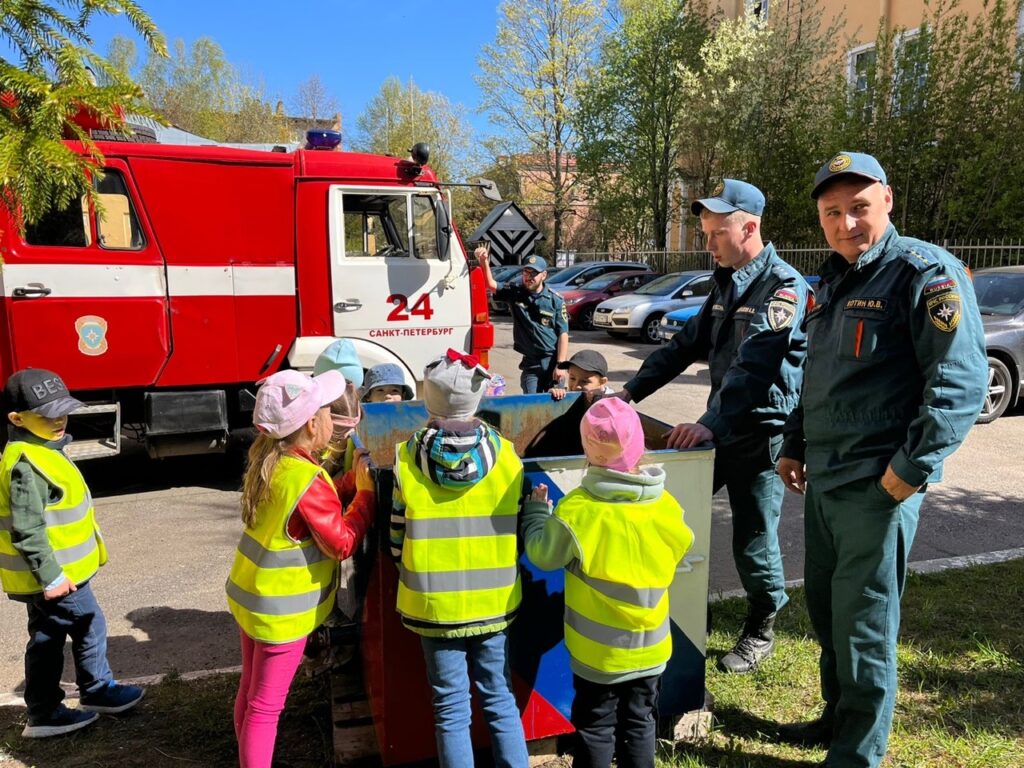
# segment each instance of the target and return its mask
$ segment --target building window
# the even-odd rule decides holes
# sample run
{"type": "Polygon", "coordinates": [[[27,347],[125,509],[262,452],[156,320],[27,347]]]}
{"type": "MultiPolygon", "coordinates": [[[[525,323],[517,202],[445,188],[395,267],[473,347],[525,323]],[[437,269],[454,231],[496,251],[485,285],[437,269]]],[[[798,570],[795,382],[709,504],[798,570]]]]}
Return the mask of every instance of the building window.
{"type": "Polygon", "coordinates": [[[769,8],[769,0],[746,0],[746,14],[748,18],[764,22],[768,20],[769,8]]]}
{"type": "Polygon", "coordinates": [[[876,55],[875,45],[872,43],[852,49],[848,55],[848,81],[855,94],[861,94],[868,91],[870,74],[874,66],[876,55]]]}
{"type": "Polygon", "coordinates": [[[901,35],[896,44],[894,75],[894,109],[898,112],[911,111],[925,105],[925,90],[928,78],[928,36],[919,34],[919,30],[911,30],[901,35]]]}

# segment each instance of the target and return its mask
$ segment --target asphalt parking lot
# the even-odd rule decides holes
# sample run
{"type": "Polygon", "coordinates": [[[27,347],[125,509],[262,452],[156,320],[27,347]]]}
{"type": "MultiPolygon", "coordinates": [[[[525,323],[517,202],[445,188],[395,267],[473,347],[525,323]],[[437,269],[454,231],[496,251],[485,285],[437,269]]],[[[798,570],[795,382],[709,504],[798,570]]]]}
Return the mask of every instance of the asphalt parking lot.
{"type": "MultiPolygon", "coordinates": [[[[108,620],[109,656],[116,675],[133,678],[175,671],[183,673],[231,667],[238,663],[238,632],[224,604],[223,587],[240,530],[237,489],[241,478],[241,454],[153,461],[137,450],[119,457],[84,463],[82,469],[94,492],[98,514],[110,548],[111,560],[93,583],[108,620]]],[[[1024,412],[1019,408],[990,425],[975,427],[965,444],[947,464],[945,481],[929,490],[911,558],[916,562],[1024,548],[1024,527],[1019,516],[1024,503],[1021,448],[1024,444],[1024,412]]],[[[697,419],[703,412],[709,384],[706,366],[697,365],[639,405],[638,409],[670,424],[697,419]]],[[[15,697],[22,684],[25,613],[21,604],[0,598],[0,702],[15,697]]],[[[571,350],[590,348],[602,352],[609,362],[611,384],[621,387],[654,348],[633,341],[615,340],[600,331],[571,333],[571,350]]],[[[723,493],[715,497],[711,569],[711,591],[726,592],[740,587],[731,562],[728,502],[723,493]]],[[[802,518],[799,498],[788,493],[780,532],[788,578],[799,578],[802,568],[802,518]]],[[[511,350],[511,328],[506,319],[497,318],[497,344],[491,355],[492,368],[506,377],[510,392],[518,392],[518,356],[511,350]]],[[[74,680],[69,667],[64,680],[74,680]]]]}

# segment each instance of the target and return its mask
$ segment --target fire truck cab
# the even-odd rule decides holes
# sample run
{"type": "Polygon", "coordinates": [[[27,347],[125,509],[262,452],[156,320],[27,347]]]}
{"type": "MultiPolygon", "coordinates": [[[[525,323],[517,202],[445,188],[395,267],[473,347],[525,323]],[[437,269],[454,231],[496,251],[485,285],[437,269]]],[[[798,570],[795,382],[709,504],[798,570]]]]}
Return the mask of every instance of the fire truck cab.
{"type": "Polygon", "coordinates": [[[392,157],[306,149],[272,152],[221,147],[100,142],[106,165],[95,186],[102,214],[83,197],[20,233],[10,220],[0,218],[0,381],[24,366],[56,370],[88,408],[74,415],[109,422],[90,437],[76,425],[75,458],[109,455],[119,450],[121,422],[139,426],[152,456],[223,450],[230,429],[249,425],[256,382],[282,368],[310,369],[318,354],[336,338],[351,338],[365,368],[384,362],[398,363],[415,389],[426,362],[453,346],[485,357],[493,341],[482,276],[471,267],[451,220],[448,200],[428,166],[392,157]]]}

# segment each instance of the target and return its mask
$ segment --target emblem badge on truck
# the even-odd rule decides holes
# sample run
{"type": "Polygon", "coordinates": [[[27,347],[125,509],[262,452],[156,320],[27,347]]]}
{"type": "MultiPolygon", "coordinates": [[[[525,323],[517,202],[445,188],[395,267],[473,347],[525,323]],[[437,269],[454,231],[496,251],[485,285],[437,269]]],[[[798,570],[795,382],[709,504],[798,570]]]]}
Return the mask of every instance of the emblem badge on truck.
{"type": "Polygon", "coordinates": [[[96,356],[104,354],[108,349],[106,334],[108,326],[107,321],[102,317],[91,315],[78,317],[75,322],[75,328],[78,334],[78,348],[81,353],[88,356],[96,356]]]}

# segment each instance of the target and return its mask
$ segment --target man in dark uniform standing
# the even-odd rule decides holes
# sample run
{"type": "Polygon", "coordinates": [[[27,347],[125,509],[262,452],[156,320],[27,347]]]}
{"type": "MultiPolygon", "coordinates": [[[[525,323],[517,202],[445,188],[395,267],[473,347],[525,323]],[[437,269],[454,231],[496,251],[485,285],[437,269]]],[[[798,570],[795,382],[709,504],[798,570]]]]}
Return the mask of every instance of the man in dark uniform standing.
{"type": "Polygon", "coordinates": [[[901,599],[909,556],[927,483],[941,479],[943,460],[960,445],[980,411],[988,382],[983,328],[970,277],[958,259],[935,245],[899,235],[889,220],[894,198],[880,163],[869,155],[844,151],[818,170],[813,191],[825,237],[834,253],[823,266],[817,304],[806,320],[808,350],[801,403],[788,422],[778,472],[790,489],[805,495],[805,578],[808,612],[821,645],[820,674],[825,710],[817,720],[780,727],[782,739],[830,748],[824,765],[836,768],[875,768],[885,755],[897,688],[896,655],[901,599]]]}
{"type": "Polygon", "coordinates": [[[717,662],[721,670],[740,674],[753,670],[774,648],[773,626],[778,611],[788,602],[777,533],[784,489],[774,469],[781,445],[783,424],[798,400],[805,343],[802,322],[807,304],[807,286],[800,274],[777,255],[771,243],[764,244],[759,226],[766,198],[754,185],[726,178],[711,198],[694,201],[691,211],[700,217],[707,244],[716,262],[715,285],[700,312],[689,320],[667,345],[650,355],[618,396],[638,402],[675,378],[696,360],[708,359],[712,384],[706,412],[694,423],[678,424],[668,436],[668,448],[687,448],[713,441],[716,447],[714,491],[727,487],[732,513],[734,559],[748,599],[748,612],[739,642],[717,662]]]}
{"type": "Polygon", "coordinates": [[[547,391],[556,379],[560,381],[567,376],[566,371],[556,367],[568,358],[568,317],[563,299],[544,284],[547,274],[547,263],[541,256],[529,255],[523,262],[524,268],[519,278],[499,286],[493,277],[489,261],[489,250],[482,246],[475,249],[475,255],[482,269],[489,290],[495,294],[495,298],[508,304],[512,316],[514,349],[523,356],[520,366],[522,391],[527,394],[547,391]]]}

